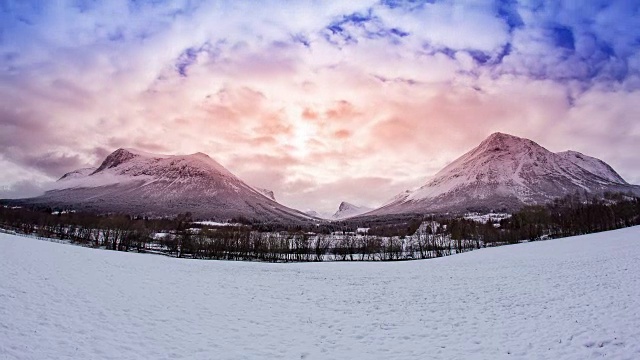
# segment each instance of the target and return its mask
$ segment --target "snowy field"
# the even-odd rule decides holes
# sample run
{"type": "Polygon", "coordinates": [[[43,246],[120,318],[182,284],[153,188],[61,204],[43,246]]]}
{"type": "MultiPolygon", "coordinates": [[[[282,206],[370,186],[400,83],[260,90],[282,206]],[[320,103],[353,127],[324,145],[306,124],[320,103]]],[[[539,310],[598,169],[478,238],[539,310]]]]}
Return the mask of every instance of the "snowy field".
{"type": "Polygon", "coordinates": [[[92,249],[0,234],[0,359],[576,359],[640,359],[640,226],[594,235],[484,249],[444,258],[396,263],[319,263],[279,264],[190,260],[92,249]]]}

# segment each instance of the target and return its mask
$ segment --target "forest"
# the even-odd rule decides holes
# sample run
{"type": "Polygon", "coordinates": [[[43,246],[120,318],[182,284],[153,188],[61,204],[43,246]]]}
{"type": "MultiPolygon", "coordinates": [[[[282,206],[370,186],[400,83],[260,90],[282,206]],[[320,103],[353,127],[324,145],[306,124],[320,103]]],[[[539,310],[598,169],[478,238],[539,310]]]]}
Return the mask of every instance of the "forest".
{"type": "Polygon", "coordinates": [[[544,205],[526,206],[508,218],[501,220],[498,227],[492,224],[480,223],[456,217],[442,220],[442,223],[447,225],[448,231],[454,239],[480,239],[487,247],[492,244],[515,243],[527,240],[531,241],[580,235],[632,226],[640,224],[640,198],[631,194],[613,193],[605,193],[601,196],[596,196],[585,194],[575,194],[556,199],[548,204],[544,205]]]}
{"type": "Polygon", "coordinates": [[[121,251],[150,252],[184,258],[238,260],[277,262],[326,261],[384,261],[422,259],[449,255],[485,247],[556,238],[616,229],[640,224],[640,198],[631,195],[607,193],[596,197],[583,194],[576,194],[555,200],[547,205],[528,206],[497,222],[481,222],[465,218],[463,214],[414,214],[390,218],[358,219],[336,222],[321,222],[304,226],[283,224],[255,223],[246,220],[229,225],[223,224],[206,225],[193,222],[190,214],[182,214],[174,218],[149,219],[116,214],[100,215],[55,209],[25,208],[4,205],[0,209],[0,228],[7,232],[48,239],[55,239],[85,246],[121,251]],[[366,232],[356,232],[359,227],[366,232]]]}

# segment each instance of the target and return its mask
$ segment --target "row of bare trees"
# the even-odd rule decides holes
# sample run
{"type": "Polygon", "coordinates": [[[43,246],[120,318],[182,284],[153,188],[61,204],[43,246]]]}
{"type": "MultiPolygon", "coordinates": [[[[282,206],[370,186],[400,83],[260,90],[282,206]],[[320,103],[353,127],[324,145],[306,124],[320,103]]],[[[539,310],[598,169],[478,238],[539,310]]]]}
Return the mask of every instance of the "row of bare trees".
{"type": "Polygon", "coordinates": [[[436,234],[422,234],[404,237],[385,237],[369,235],[336,235],[275,232],[260,232],[243,229],[204,229],[197,232],[183,231],[173,234],[166,234],[158,243],[148,242],[148,246],[157,248],[157,244],[172,256],[181,257],[189,257],[201,259],[250,260],[273,262],[345,261],[387,261],[430,258],[444,256],[477,248],[477,242],[473,241],[452,240],[450,236],[444,233],[436,234]]]}
{"type": "Polygon", "coordinates": [[[378,225],[380,232],[366,235],[345,231],[326,233],[327,227],[320,233],[294,228],[288,231],[265,231],[264,227],[249,225],[207,227],[195,225],[188,213],[172,219],[143,219],[121,215],[99,216],[82,213],[51,214],[51,212],[20,208],[0,207],[0,227],[23,234],[69,241],[87,246],[123,251],[156,252],[176,257],[277,262],[334,261],[389,261],[440,257],[484,247],[544,238],[576,235],[640,224],[640,198],[623,194],[609,194],[601,198],[592,199],[575,196],[559,199],[545,206],[526,207],[509,218],[501,220],[499,225],[491,223],[484,224],[462,218],[451,218],[417,222],[414,218],[400,226],[403,235],[380,235],[394,229],[387,224],[378,225]]]}
{"type": "Polygon", "coordinates": [[[155,252],[177,257],[204,259],[242,260],[276,262],[341,261],[390,261],[439,257],[476,248],[477,243],[454,239],[442,229],[437,232],[420,232],[411,236],[390,236],[343,234],[321,234],[298,232],[271,232],[257,231],[248,226],[194,228],[189,215],[180,216],[170,222],[160,222],[121,216],[94,216],[82,214],[70,214],[59,216],[20,209],[10,211],[3,207],[0,211],[0,221],[3,227],[22,233],[47,238],[65,240],[86,246],[122,251],[155,252]]]}

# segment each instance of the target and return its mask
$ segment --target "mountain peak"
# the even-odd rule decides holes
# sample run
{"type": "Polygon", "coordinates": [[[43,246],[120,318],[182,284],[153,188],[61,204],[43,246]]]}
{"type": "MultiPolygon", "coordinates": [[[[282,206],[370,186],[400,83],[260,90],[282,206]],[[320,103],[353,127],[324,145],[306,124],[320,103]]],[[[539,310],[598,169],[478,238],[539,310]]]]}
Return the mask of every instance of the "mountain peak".
{"type": "Polygon", "coordinates": [[[505,145],[507,146],[515,144],[533,142],[527,139],[508,134],[499,132],[494,132],[485,139],[481,144],[490,144],[499,146],[501,145],[505,145]]]}
{"type": "Polygon", "coordinates": [[[344,201],[342,202],[341,202],[339,206],[338,211],[343,211],[354,208],[359,208],[359,207],[350,203],[344,201]]]}
{"type": "Polygon", "coordinates": [[[67,180],[79,178],[87,176],[95,171],[97,169],[94,167],[91,167],[87,168],[83,168],[72,171],[65,174],[60,178],[59,177],[58,181],[64,180],[67,180]]]}
{"type": "Polygon", "coordinates": [[[228,176],[232,176],[230,172],[223,166],[208,155],[202,152],[198,152],[190,155],[168,155],[151,153],[131,148],[119,148],[108,156],[97,169],[92,174],[96,174],[104,171],[108,169],[116,168],[121,169],[122,165],[126,163],[126,168],[141,168],[148,167],[153,164],[164,165],[175,164],[178,162],[189,167],[198,169],[205,172],[213,170],[228,176]]]}
{"type": "Polygon", "coordinates": [[[207,159],[211,159],[212,158],[208,155],[202,152],[197,152],[188,156],[192,157],[203,158],[207,159]]]}
{"type": "Polygon", "coordinates": [[[270,199],[274,201],[276,201],[274,193],[272,190],[261,188],[255,187],[257,188],[253,188],[263,195],[270,199]]]}
{"type": "Polygon", "coordinates": [[[607,164],[601,160],[581,153],[576,151],[569,150],[567,151],[555,153],[560,157],[571,162],[581,168],[604,179],[604,180],[619,184],[628,185],[628,183],[612,168],[607,164]]]}
{"type": "Polygon", "coordinates": [[[135,154],[129,150],[124,148],[120,148],[115,151],[106,157],[102,163],[94,173],[97,173],[110,168],[116,167],[121,164],[126,162],[140,155],[135,154]]]}
{"type": "Polygon", "coordinates": [[[489,136],[484,140],[475,148],[469,153],[473,156],[483,153],[500,154],[510,154],[535,151],[549,152],[548,150],[531,140],[500,132],[495,132],[489,136]]]}
{"type": "Polygon", "coordinates": [[[500,132],[494,132],[487,137],[487,139],[510,139],[510,138],[514,139],[518,139],[523,140],[523,138],[518,137],[514,135],[509,134],[500,132]]]}
{"type": "Polygon", "coordinates": [[[136,156],[147,158],[167,158],[171,156],[169,155],[168,155],[153,153],[148,152],[132,148],[121,148],[117,150],[113,153],[120,152],[124,152],[129,153],[136,156]]]}
{"type": "Polygon", "coordinates": [[[362,206],[358,206],[345,201],[340,203],[338,210],[332,217],[334,219],[339,220],[360,215],[369,211],[373,209],[366,207],[362,206]]]}

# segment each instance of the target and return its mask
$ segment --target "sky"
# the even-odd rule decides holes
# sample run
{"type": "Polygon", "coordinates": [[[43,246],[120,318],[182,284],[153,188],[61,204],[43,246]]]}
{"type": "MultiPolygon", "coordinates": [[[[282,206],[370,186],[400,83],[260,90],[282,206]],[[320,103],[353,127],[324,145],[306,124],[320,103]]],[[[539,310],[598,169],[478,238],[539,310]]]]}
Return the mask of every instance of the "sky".
{"type": "Polygon", "coordinates": [[[33,196],[68,171],[98,164],[110,153],[122,147],[166,154],[206,153],[250,185],[274,190],[277,201],[298,209],[334,212],[342,200],[374,208],[398,193],[424,185],[427,178],[496,131],[529,138],[552,151],[574,150],[605,160],[628,181],[640,185],[640,2],[631,0],[581,1],[398,1],[24,1],[0,0],[0,198],[33,196]]]}

